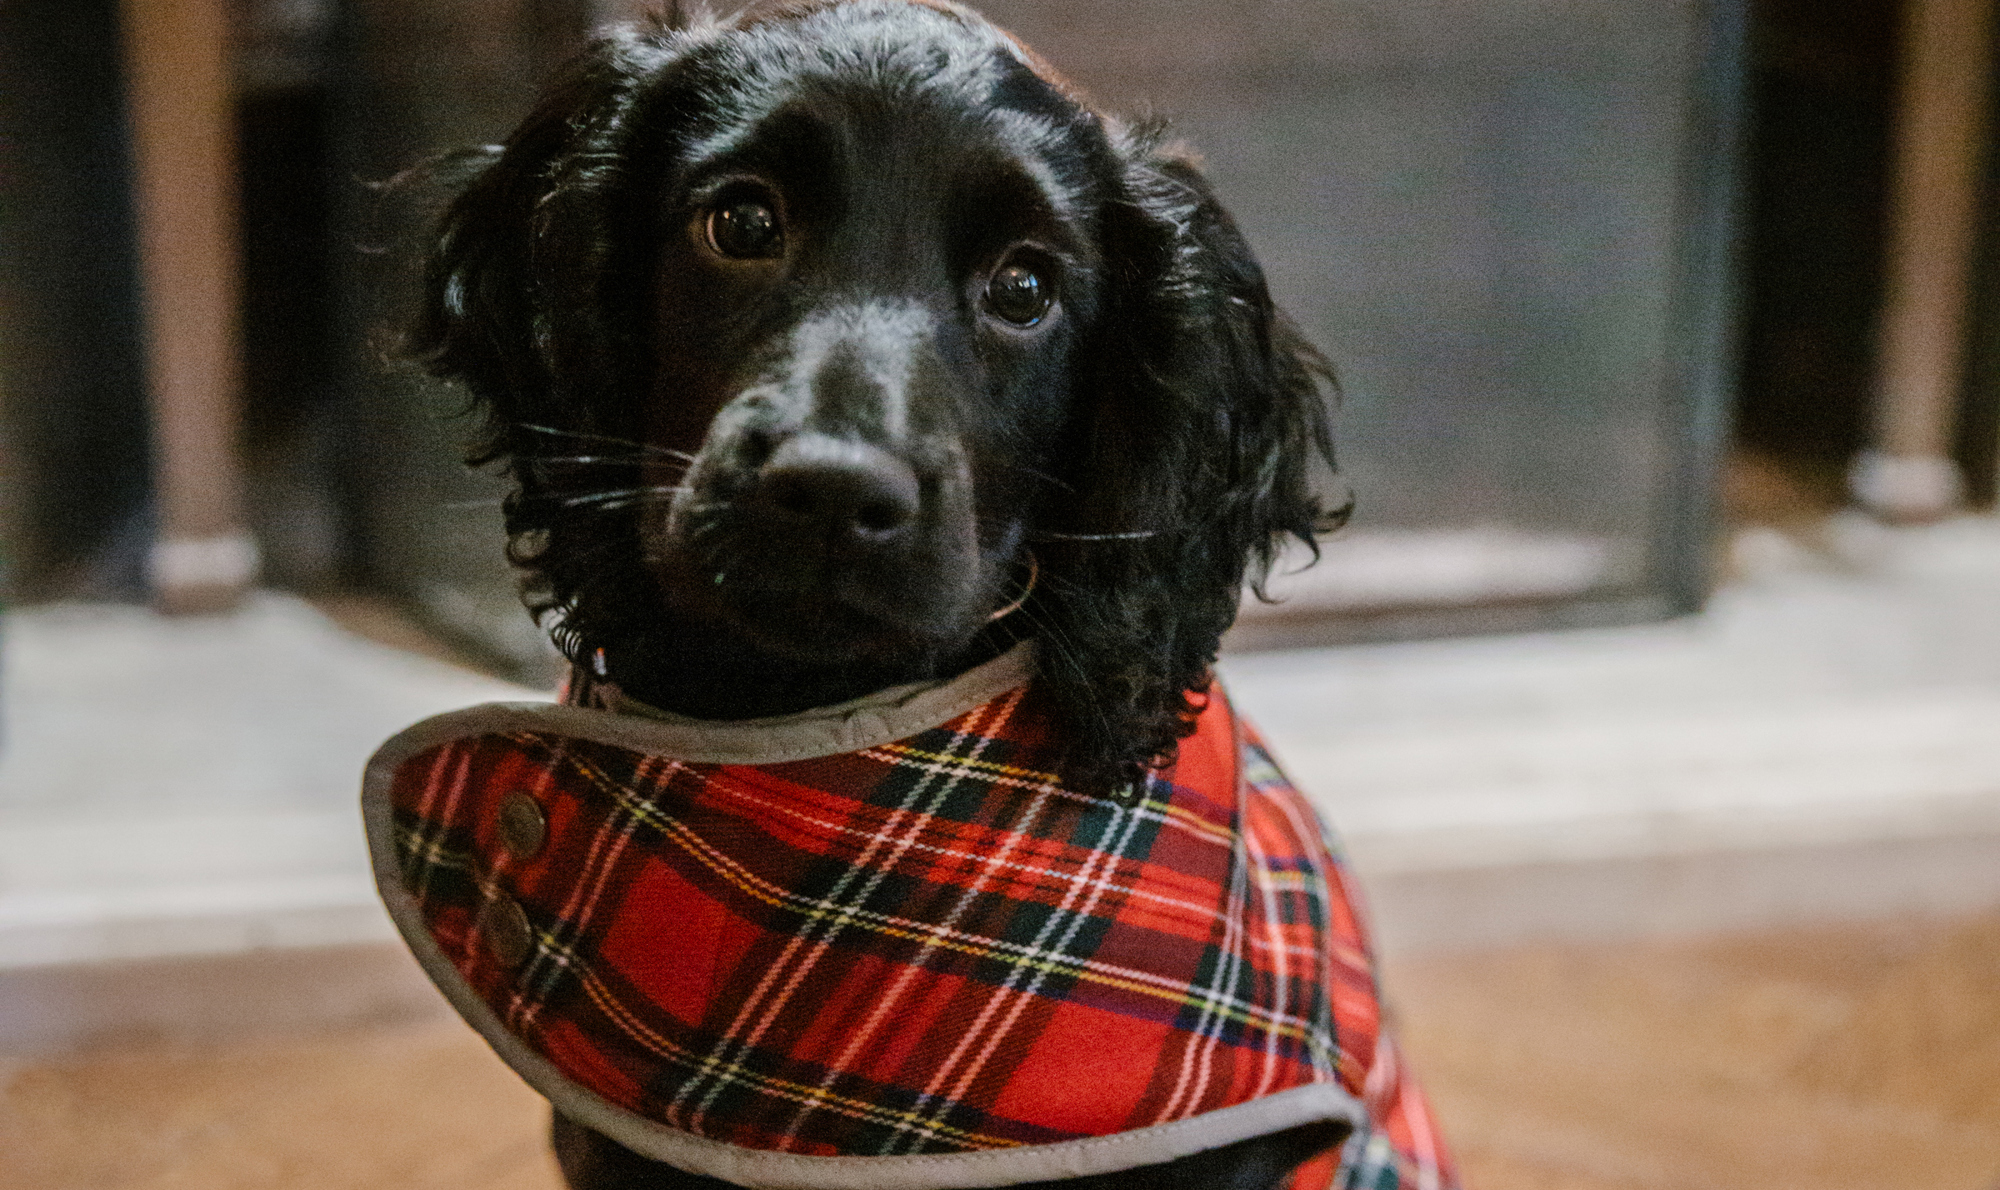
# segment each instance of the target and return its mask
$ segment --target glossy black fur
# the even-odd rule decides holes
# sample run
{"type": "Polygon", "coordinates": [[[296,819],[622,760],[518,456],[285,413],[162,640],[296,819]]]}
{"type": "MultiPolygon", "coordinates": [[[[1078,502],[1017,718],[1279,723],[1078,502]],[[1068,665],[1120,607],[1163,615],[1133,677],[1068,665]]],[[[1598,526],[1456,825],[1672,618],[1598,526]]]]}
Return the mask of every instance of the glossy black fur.
{"type": "MultiPolygon", "coordinates": [[[[1067,716],[1079,778],[1113,794],[1175,751],[1246,578],[1260,578],[1286,533],[1306,540],[1335,523],[1306,482],[1313,458],[1331,460],[1323,409],[1327,365],[1272,305],[1256,260],[1192,162],[1153,127],[1132,127],[1098,114],[1004,34],[962,9],[900,0],[761,4],[727,21],[667,19],[593,44],[503,147],[490,153],[441,224],[413,346],[434,372],[466,384],[488,417],[478,461],[503,462],[518,486],[506,506],[510,557],[527,572],[529,602],[576,664],[597,665],[629,695],[687,715],[732,719],[781,714],[964,670],[1026,634],[1040,638],[1040,682],[1067,716]],[[748,263],[718,250],[707,220],[749,186],[781,210],[783,256],[748,263]],[[985,288],[997,269],[1025,260],[1051,281],[1057,304],[1032,327],[996,318],[985,288]],[[989,622],[1035,575],[1021,610],[989,622]]],[[[645,1176],[589,1175],[586,1187],[708,1186],[649,1163],[645,1176]]],[[[1157,1169],[1090,1186],[1178,1186],[1157,1169]]]]}
{"type": "MultiPolygon", "coordinates": [[[[1310,456],[1327,451],[1320,390],[1326,366],[1272,306],[1254,258],[1194,167],[1151,131],[1104,121],[1025,66],[990,27],[919,5],[887,2],[782,10],[745,30],[701,28],[628,34],[597,43],[449,210],[431,263],[429,298],[414,343],[437,373],[463,381],[489,413],[481,457],[505,460],[520,486],[507,511],[513,555],[531,574],[536,609],[555,613],[557,641],[580,663],[600,648],[627,691],[700,714],[770,713],[779,689],[801,706],[959,667],[987,610],[1018,586],[1023,552],[1032,548],[1042,572],[1026,618],[1046,642],[1044,681],[1070,711],[1080,756],[1100,772],[1125,775],[1173,751],[1192,691],[1201,689],[1248,566],[1263,566],[1283,533],[1307,537],[1324,516],[1305,479],[1310,456]],[[813,307],[846,293],[911,296],[938,315],[940,332],[920,347],[936,370],[926,393],[942,431],[971,453],[977,543],[972,606],[944,609],[927,622],[816,645],[817,623],[763,635],[713,600],[694,606],[659,537],[680,461],[660,450],[703,451],[709,476],[727,480],[732,463],[705,435],[813,307]],[[745,131],[774,172],[813,142],[799,115],[869,118],[846,155],[819,151],[817,165],[854,171],[828,185],[846,205],[827,220],[846,241],[804,282],[742,295],[662,269],[684,253],[698,141],[745,131]],[[965,162],[964,137],[978,138],[991,158],[1036,158],[1075,191],[1057,227],[1065,257],[1063,325],[1030,352],[1004,358],[966,324],[962,288],[918,266],[970,267],[946,250],[1037,195],[1017,170],[975,202],[942,169],[965,162]],[[992,79],[926,75],[951,52],[989,56],[992,79]],[[725,334],[679,333],[693,303],[720,310],[725,334]],[[1046,123],[1039,145],[992,109],[1028,113],[1046,123]]],[[[919,586],[959,575],[912,558],[897,581],[919,586]]]]}

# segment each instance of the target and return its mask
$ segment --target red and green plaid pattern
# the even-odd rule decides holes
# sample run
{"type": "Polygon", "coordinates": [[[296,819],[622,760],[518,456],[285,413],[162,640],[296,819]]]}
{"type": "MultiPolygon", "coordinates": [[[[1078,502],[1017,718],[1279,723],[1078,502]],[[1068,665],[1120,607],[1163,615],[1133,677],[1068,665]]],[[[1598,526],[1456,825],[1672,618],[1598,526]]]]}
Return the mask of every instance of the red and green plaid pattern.
{"type": "Polygon", "coordinates": [[[643,1118],[736,1146],[805,1154],[882,1156],[990,1149],[1100,1136],[1185,1118],[1309,1083],[1335,1082],[1368,1105],[1372,1123],[1299,1186],[1445,1187],[1453,1180],[1420,1093],[1402,1072],[1381,1025],[1368,948],[1347,877],[1306,804],[1218,695],[1172,768],[1154,775],[1137,801],[1084,796],[1065,787],[1051,718],[1029,685],[924,733],[860,752],[768,765],[695,764],[558,734],[527,731],[466,736],[407,757],[395,770],[391,794],[401,875],[444,955],[510,1030],[580,1087],[643,1118]],[[491,897],[518,902],[531,926],[526,959],[504,968],[481,938],[480,914],[491,897]],[[499,838],[499,803],[514,790],[532,795],[547,819],[546,842],[526,860],[513,857],[499,838]]]}

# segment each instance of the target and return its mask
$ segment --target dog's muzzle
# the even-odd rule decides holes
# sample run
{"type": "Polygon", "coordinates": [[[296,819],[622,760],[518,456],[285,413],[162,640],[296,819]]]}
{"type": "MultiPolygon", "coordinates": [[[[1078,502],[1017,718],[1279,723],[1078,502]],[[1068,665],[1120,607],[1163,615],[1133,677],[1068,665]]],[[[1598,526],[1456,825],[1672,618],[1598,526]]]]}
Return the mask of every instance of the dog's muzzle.
{"type": "Polygon", "coordinates": [[[757,472],[752,490],[737,501],[748,532],[775,544],[790,540],[820,544],[831,556],[893,548],[912,533],[922,510],[922,487],[913,466],[893,453],[865,442],[808,432],[794,435],[777,446],[757,472]]]}

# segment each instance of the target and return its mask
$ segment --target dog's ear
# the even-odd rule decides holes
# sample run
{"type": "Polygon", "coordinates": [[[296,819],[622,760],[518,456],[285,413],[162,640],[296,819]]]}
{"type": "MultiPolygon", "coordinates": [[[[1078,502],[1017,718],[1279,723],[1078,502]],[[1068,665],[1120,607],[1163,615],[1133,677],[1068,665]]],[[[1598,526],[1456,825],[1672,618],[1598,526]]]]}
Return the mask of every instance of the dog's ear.
{"type": "Polygon", "coordinates": [[[1219,638],[1233,620],[1246,577],[1258,587],[1287,535],[1307,543],[1339,522],[1346,509],[1326,509],[1311,482],[1315,461],[1333,464],[1325,407],[1334,383],[1330,366],[1272,303],[1262,272],[1245,240],[1193,162],[1139,133],[1120,140],[1124,194],[1105,208],[1103,244],[1110,289],[1094,343],[1083,357],[1094,360],[1077,458],[1066,468],[1077,496],[1050,528],[1051,594],[1043,611],[1052,631],[1046,671],[1076,728],[1126,775],[1171,756],[1205,696],[1219,638]]]}
{"type": "MultiPolygon", "coordinates": [[[[406,346],[435,375],[463,383],[487,418],[487,435],[473,461],[532,456],[541,427],[567,433],[619,434],[623,428],[594,424],[605,412],[624,409],[630,402],[592,400],[598,395],[628,390],[647,366],[640,304],[630,299],[647,288],[644,253],[634,250],[653,227],[639,178],[650,157],[634,148],[643,131],[652,142],[671,115],[657,110],[673,90],[650,85],[679,53],[686,35],[663,19],[653,30],[627,30],[597,40],[558,73],[534,111],[503,145],[482,151],[484,162],[442,215],[426,260],[420,303],[406,346]]],[[[557,444],[560,453],[574,453],[573,443],[557,444]]]]}
{"type": "Polygon", "coordinates": [[[470,463],[502,462],[517,485],[504,504],[511,559],[524,570],[524,598],[534,613],[559,612],[552,635],[573,661],[582,658],[597,622],[618,619],[586,603],[618,600],[648,589],[633,548],[609,548],[606,543],[632,544],[636,512],[579,496],[638,483],[640,403],[618,396],[647,389],[653,358],[646,325],[652,282],[646,244],[655,238],[658,188],[691,100],[667,73],[709,30],[663,23],[597,40],[555,79],[537,108],[503,146],[473,156],[476,170],[439,221],[426,262],[420,305],[405,346],[432,374],[464,384],[485,419],[485,433],[469,453],[470,463]]]}

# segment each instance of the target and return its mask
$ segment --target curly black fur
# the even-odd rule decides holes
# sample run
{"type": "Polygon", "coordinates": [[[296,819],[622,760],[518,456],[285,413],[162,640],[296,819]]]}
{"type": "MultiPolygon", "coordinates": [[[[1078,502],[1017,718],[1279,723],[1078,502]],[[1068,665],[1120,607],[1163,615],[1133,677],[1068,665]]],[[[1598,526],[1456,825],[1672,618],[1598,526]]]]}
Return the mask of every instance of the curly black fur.
{"type": "MultiPolygon", "coordinates": [[[[1309,544],[1346,512],[1324,509],[1307,478],[1315,455],[1332,463],[1323,400],[1333,381],[1327,364],[1273,305],[1256,259],[1192,162],[1153,124],[1123,125],[1073,103],[1069,127],[1091,167],[1103,292],[1076,356],[1085,403],[1070,419],[1056,477],[1029,532],[1042,577],[1023,616],[1043,639],[1041,681],[1070,718],[1081,767],[1115,784],[1171,757],[1208,685],[1219,638],[1232,621],[1245,578],[1259,584],[1286,534],[1309,544]]],[[[757,87],[761,67],[737,41],[746,25],[802,19],[840,5],[808,2],[717,22],[671,19],[599,40],[572,66],[445,214],[429,261],[425,300],[410,343],[433,373],[463,382],[486,413],[486,431],[471,460],[503,462],[517,486],[506,507],[510,559],[528,574],[527,601],[571,660],[659,655],[660,642],[647,639],[662,595],[639,549],[641,509],[661,494],[641,479],[643,465],[660,462],[643,417],[659,360],[648,329],[660,218],[653,207],[680,148],[727,127],[740,109],[732,87],[757,87]]]]}

